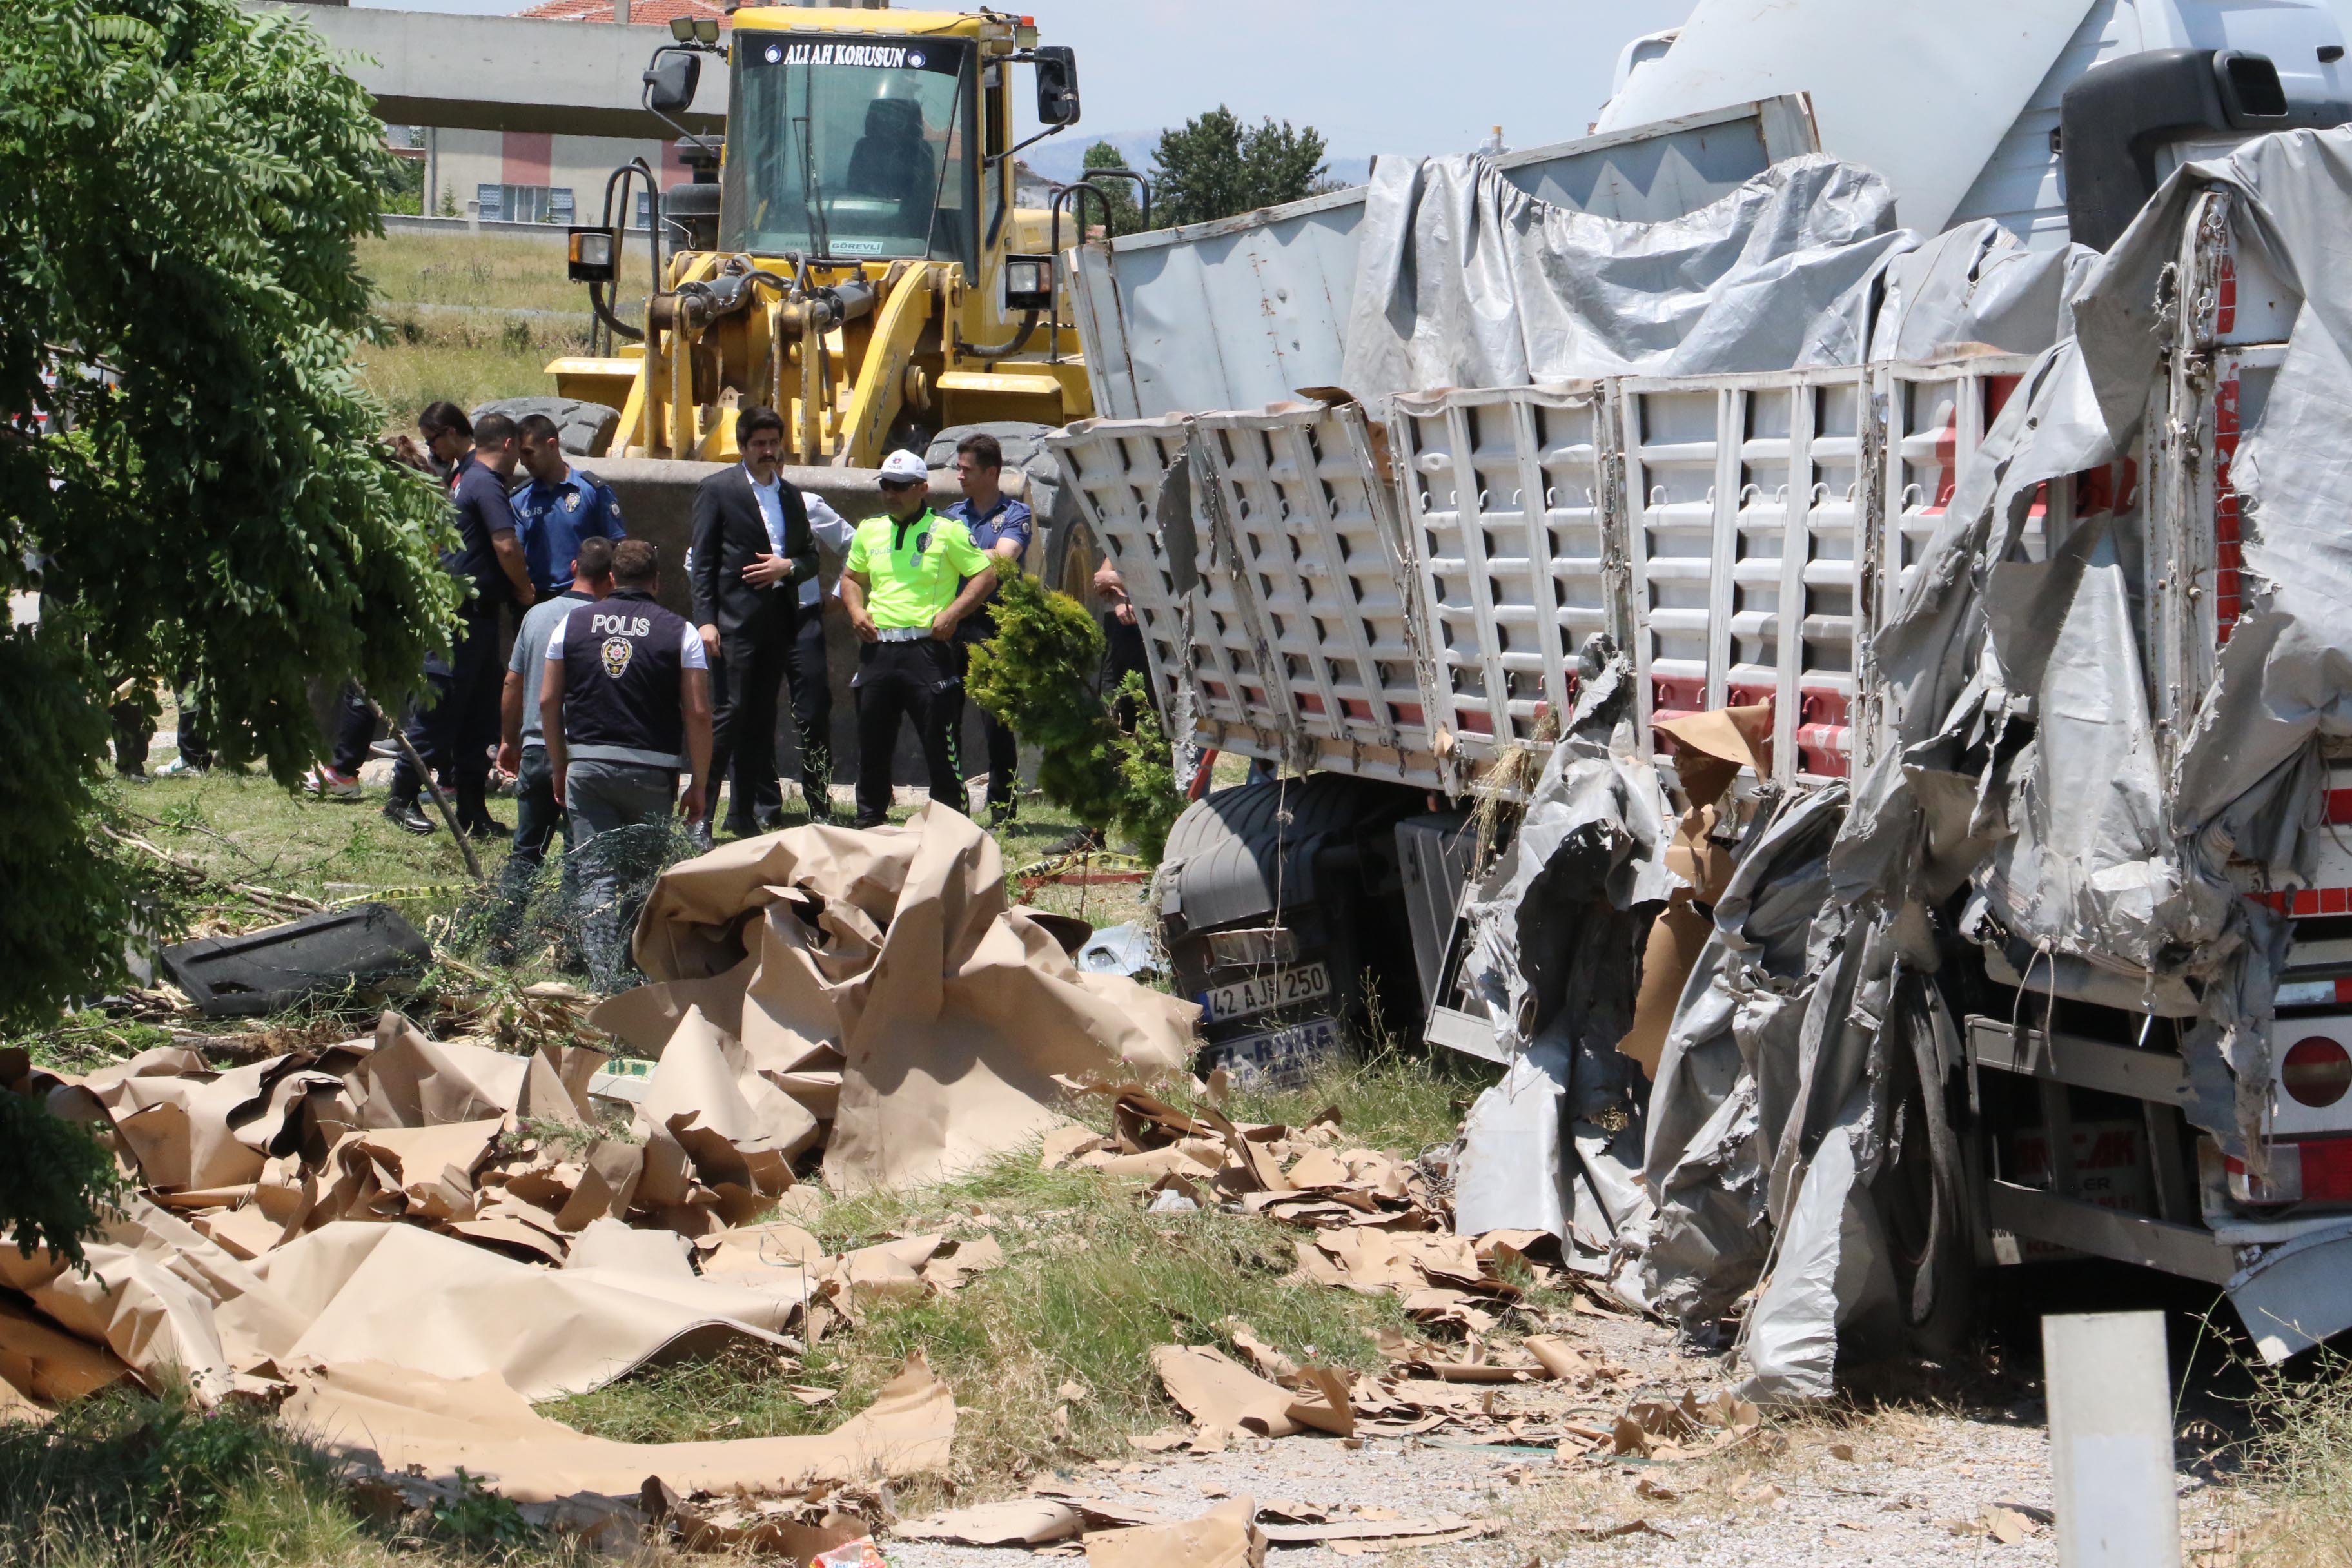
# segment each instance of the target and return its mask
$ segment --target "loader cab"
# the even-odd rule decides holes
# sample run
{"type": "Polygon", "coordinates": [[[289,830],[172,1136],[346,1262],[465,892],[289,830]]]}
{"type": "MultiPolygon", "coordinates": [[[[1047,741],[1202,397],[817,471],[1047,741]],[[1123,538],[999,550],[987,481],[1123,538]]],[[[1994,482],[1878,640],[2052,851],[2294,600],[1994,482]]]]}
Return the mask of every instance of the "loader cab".
{"type": "Polygon", "coordinates": [[[728,153],[722,184],[719,245],[725,250],[768,256],[797,254],[814,259],[922,259],[974,266],[980,250],[981,120],[976,40],[956,37],[813,36],[745,30],[737,38],[728,153]]]}

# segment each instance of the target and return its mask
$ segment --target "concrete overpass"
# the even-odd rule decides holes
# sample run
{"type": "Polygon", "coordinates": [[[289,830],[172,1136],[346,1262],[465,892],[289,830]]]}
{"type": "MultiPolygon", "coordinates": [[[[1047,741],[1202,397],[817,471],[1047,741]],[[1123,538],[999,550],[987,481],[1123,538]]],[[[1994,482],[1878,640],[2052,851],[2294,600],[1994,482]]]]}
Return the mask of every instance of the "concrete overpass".
{"type": "MultiPolygon", "coordinates": [[[[251,4],[250,9],[298,13],[341,56],[350,73],[374,96],[377,115],[388,123],[463,129],[663,139],[675,133],[642,109],[642,74],[654,50],[669,37],[664,26],[427,13],[306,4],[251,4]]],[[[727,72],[717,58],[706,58],[694,110],[682,121],[689,130],[710,134],[723,129],[728,100],[727,72]]]]}

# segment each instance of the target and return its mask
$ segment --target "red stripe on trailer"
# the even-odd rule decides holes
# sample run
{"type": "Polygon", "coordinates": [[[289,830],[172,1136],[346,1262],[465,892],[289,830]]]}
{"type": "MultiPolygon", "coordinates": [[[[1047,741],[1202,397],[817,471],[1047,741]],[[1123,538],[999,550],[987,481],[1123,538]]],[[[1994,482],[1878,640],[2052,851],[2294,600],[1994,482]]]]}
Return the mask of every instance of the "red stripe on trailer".
{"type": "Polygon", "coordinates": [[[1301,691],[1297,695],[1297,703],[1302,711],[1321,715],[1326,710],[1320,694],[1301,691]]]}
{"type": "Polygon", "coordinates": [[[1490,735],[1494,733],[1494,726],[1492,717],[1485,712],[1474,710],[1466,710],[1458,714],[1458,727],[1465,731],[1490,735]]]}
{"type": "Polygon", "coordinates": [[[1851,703],[1847,694],[1835,689],[1816,687],[1801,689],[1798,728],[1795,732],[1799,772],[1817,776],[1843,777],[1850,773],[1852,744],[1850,723],[1851,703]]]}
{"type": "Polygon", "coordinates": [[[1952,411],[1935,438],[1934,450],[1938,468],[1937,489],[1932,503],[1923,510],[1923,515],[1938,516],[1944,513],[1955,491],[1957,476],[1958,405],[1955,401],[1952,411]]]}
{"type": "Polygon", "coordinates": [[[2314,889],[2249,893],[2247,897],[2278,913],[2293,917],[2303,917],[2352,913],[2352,888],[2338,887],[2328,889],[2314,889]]]}
{"type": "Polygon", "coordinates": [[[1673,755],[1676,748],[1672,737],[1656,733],[1654,726],[1659,721],[1692,716],[1705,710],[1706,682],[1704,678],[1654,677],[1651,685],[1651,714],[1654,748],[1659,755],[1673,755]]]}
{"type": "Polygon", "coordinates": [[[2225,251],[2220,258],[2217,273],[2217,299],[2215,325],[2217,332],[2224,334],[2235,330],[2236,282],[2233,257],[2225,251]]]}
{"type": "Polygon", "coordinates": [[[2136,500],[2137,475],[2136,459],[2127,457],[2112,463],[2084,471],[2076,478],[2076,510],[2079,515],[2130,511],[2136,500]]]}
{"type": "Polygon", "coordinates": [[[2337,825],[2352,825],[2352,788],[2336,788],[2328,790],[2326,795],[2324,816],[2326,823],[2337,825]]]}

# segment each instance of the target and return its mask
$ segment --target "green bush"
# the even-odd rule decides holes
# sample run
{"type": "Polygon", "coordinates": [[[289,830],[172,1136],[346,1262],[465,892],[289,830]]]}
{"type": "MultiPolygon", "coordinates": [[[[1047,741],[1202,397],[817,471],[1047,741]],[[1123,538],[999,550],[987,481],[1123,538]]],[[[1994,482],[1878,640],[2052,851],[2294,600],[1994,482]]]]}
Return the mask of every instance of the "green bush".
{"type": "Polygon", "coordinates": [[[27,1258],[46,1248],[79,1264],[83,1259],[81,1239],[96,1229],[121,1194],[123,1182],[111,1154],[83,1127],[53,1115],[36,1100],[0,1088],[0,1232],[27,1258]]]}
{"type": "Polygon", "coordinates": [[[1023,574],[1006,574],[992,609],[997,633],[973,650],[967,687],[973,699],[1042,752],[1036,783],[1045,795],[1097,833],[1117,833],[1155,864],[1183,801],[1175,789],[1170,750],[1146,688],[1132,675],[1114,697],[1129,697],[1136,720],[1132,728],[1119,724],[1114,708],[1092,688],[1104,655],[1104,635],[1080,603],[1023,574]]]}

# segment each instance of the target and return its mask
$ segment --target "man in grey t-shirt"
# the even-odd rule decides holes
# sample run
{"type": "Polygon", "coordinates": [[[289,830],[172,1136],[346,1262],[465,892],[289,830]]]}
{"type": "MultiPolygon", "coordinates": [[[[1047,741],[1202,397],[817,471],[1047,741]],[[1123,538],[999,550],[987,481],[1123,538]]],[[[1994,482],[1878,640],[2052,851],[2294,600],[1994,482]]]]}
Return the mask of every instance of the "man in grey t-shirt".
{"type": "Polygon", "coordinates": [[[614,590],[612,574],[614,542],[598,536],[579,540],[572,564],[572,581],[568,591],[534,605],[523,617],[509,663],[502,694],[499,765],[516,776],[517,823],[504,879],[510,891],[520,891],[535,875],[554,833],[561,827],[571,839],[562,804],[553,793],[550,763],[541,735],[541,690],[548,645],[556,628],[583,603],[604,599],[614,590]]]}

